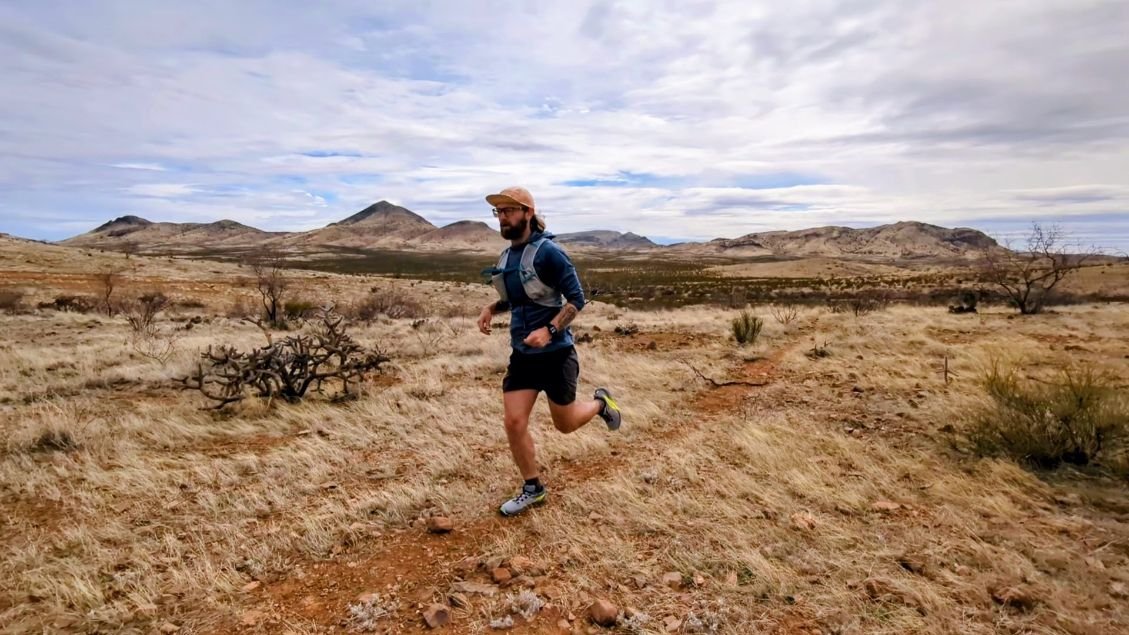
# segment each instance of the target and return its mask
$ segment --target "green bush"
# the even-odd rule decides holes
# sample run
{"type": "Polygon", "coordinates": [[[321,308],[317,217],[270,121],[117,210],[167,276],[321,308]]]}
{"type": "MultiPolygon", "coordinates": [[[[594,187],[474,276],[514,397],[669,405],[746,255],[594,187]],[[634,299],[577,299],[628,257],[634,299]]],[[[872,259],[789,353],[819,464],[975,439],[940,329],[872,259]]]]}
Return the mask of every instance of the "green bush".
{"type": "Polygon", "coordinates": [[[732,320],[731,326],[733,335],[738,344],[743,346],[748,345],[755,345],[756,341],[761,333],[764,324],[762,319],[753,315],[747,311],[742,311],[740,315],[732,320]]]}
{"type": "Polygon", "coordinates": [[[978,455],[1006,455],[1039,468],[1050,469],[1065,463],[1077,465],[1100,464],[1122,474],[1129,474],[1129,401],[1124,390],[1116,385],[1115,379],[1090,367],[1076,367],[1062,371],[1059,381],[1047,382],[1023,377],[1015,367],[994,361],[980,381],[991,401],[970,415],[969,439],[978,455]]]}

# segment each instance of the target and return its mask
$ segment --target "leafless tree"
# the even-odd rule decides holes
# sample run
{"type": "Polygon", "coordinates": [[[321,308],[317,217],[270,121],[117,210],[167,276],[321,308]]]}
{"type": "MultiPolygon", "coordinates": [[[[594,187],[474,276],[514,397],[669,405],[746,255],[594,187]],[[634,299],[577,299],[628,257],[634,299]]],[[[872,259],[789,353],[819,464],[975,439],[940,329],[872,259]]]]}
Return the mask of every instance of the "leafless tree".
{"type": "Polygon", "coordinates": [[[260,255],[253,258],[250,263],[255,277],[256,288],[260,296],[265,318],[268,324],[275,325],[280,323],[284,300],[289,284],[289,280],[283,268],[281,258],[269,255],[260,255]]]}
{"type": "Polygon", "coordinates": [[[124,310],[128,324],[135,333],[143,333],[151,331],[154,327],[154,321],[158,314],[168,306],[169,298],[159,291],[154,291],[141,294],[134,300],[126,305],[124,310]]]}
{"type": "Polygon", "coordinates": [[[1038,223],[1034,223],[1022,250],[1013,250],[1009,244],[1003,249],[990,249],[985,251],[982,261],[983,272],[987,281],[1001,288],[1012,304],[1023,315],[1040,313],[1050,298],[1052,290],[1065,278],[1082,267],[1098,253],[1094,248],[1077,254],[1068,252],[1063,231],[1057,226],[1044,227],[1038,223]]]}
{"type": "Polygon", "coordinates": [[[109,267],[101,271],[96,275],[96,279],[99,289],[99,296],[102,310],[109,316],[113,316],[117,310],[113,300],[113,295],[115,290],[121,281],[121,270],[114,267],[109,267]]]}

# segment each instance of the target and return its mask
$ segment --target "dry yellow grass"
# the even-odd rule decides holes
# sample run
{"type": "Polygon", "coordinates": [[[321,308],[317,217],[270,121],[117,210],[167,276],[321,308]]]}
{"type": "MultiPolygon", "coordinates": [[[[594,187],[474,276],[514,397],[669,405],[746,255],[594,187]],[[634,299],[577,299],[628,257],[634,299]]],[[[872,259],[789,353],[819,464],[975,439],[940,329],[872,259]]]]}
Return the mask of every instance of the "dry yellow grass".
{"type": "MultiPolygon", "coordinates": [[[[502,522],[493,510],[518,484],[501,429],[500,382],[509,348],[504,328],[481,337],[469,317],[435,318],[413,329],[411,320],[383,320],[351,330],[360,343],[379,346],[393,357],[391,378],[369,383],[360,399],[337,406],[315,398],[297,405],[247,403],[222,414],[204,410],[204,398],[171,387],[208,343],[257,345],[262,333],[237,321],[215,316],[180,335],[175,355],[164,366],[131,350],[124,319],[49,312],[0,317],[0,453],[0,577],[0,632],[149,632],[167,623],[187,632],[329,632],[343,630],[358,594],[378,591],[393,609],[373,623],[391,633],[422,629],[416,608],[422,594],[441,598],[466,558],[527,556],[549,570],[534,591],[549,604],[522,632],[551,632],[571,613],[582,630],[589,600],[605,597],[634,611],[623,632],[666,632],[668,619],[684,632],[931,633],[1117,633],[1129,630],[1129,500],[1123,483],[1092,475],[1036,475],[1008,461],[980,460],[953,451],[944,428],[981,396],[974,377],[990,355],[999,350],[1046,368],[1082,360],[1126,376],[1128,310],[1118,305],[1072,307],[1041,316],[1011,319],[1004,310],[957,316],[936,308],[901,308],[857,317],[807,308],[788,327],[768,318],[758,346],[740,350],[727,338],[732,312],[698,308],[640,313],[594,303],[580,315],[578,332],[596,336],[581,348],[581,393],[610,384],[628,412],[623,431],[611,435],[596,422],[568,437],[552,431],[543,402],[535,413],[539,456],[551,494],[548,507],[502,522]],[[455,519],[455,534],[430,537],[414,521],[437,512],[455,519]],[[712,389],[690,367],[712,377],[767,385],[712,389]],[[660,581],[665,572],[679,572],[687,583],[675,591],[660,581]],[[618,336],[612,329],[632,322],[640,328],[636,336],[618,336]],[[956,377],[947,385],[941,373],[946,356],[956,377]],[[805,356],[813,346],[825,346],[828,357],[805,356]]],[[[194,284],[233,285],[221,265],[138,259],[150,275],[210,304],[199,314],[221,313],[226,304],[194,284]]],[[[478,632],[508,613],[509,592],[455,610],[451,632],[478,632]]],[[[71,283],[64,253],[48,281],[29,282],[38,245],[1,268],[46,296],[71,283]]],[[[422,284],[412,288],[432,306],[476,306],[489,297],[484,289],[422,284]]],[[[310,274],[308,287],[346,296],[389,281],[310,274]]],[[[184,320],[165,317],[161,328],[181,327],[184,320]]]]}

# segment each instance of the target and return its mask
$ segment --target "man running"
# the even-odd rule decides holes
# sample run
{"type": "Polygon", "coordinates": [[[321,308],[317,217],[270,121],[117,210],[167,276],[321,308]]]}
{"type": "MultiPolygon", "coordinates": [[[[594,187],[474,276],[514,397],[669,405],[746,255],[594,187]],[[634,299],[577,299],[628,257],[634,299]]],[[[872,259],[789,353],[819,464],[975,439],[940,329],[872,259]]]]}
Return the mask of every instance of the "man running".
{"type": "Polygon", "coordinates": [[[581,428],[598,414],[611,430],[619,430],[622,414],[607,388],[597,388],[592,400],[576,401],[579,362],[569,326],[586,303],[574,265],[565,252],[552,241],[554,235],[545,232],[545,222],[537,216],[533,196],[523,188],[511,187],[486,197],[499,221],[502,236],[512,242],[503,252],[496,267],[486,270],[502,299],[483,308],[477,322],[482,334],[490,334],[493,315],[510,310],[511,357],[503,382],[504,424],[513,459],[525,482],[520,492],[500,507],[502,515],[512,516],[545,501],[547,492],[540,480],[533,439],[528,429],[529,417],[540,391],[546,392],[553,424],[560,432],[569,433],[581,428]]]}

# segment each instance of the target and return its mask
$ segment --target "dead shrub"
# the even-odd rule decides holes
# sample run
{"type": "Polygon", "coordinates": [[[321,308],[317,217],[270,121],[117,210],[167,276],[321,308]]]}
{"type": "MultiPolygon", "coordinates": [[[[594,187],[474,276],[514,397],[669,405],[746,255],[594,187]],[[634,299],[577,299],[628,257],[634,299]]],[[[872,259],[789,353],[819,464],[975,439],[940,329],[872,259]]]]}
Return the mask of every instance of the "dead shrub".
{"type": "Polygon", "coordinates": [[[37,306],[41,309],[51,309],[64,312],[84,313],[89,313],[95,309],[98,303],[98,299],[86,296],[62,295],[54,298],[52,302],[41,303],[37,306]]]}
{"type": "Polygon", "coordinates": [[[69,431],[52,429],[42,432],[28,447],[28,451],[33,453],[52,452],[66,452],[77,450],[80,446],[77,440],[69,431]]]}
{"type": "Polygon", "coordinates": [[[135,333],[150,332],[154,327],[154,321],[159,313],[169,305],[170,301],[166,295],[158,291],[152,291],[140,295],[128,302],[122,307],[128,324],[135,333]]]}
{"type": "Polygon", "coordinates": [[[23,307],[23,299],[25,294],[22,290],[14,289],[0,289],[0,311],[11,314],[19,312],[23,307]]]}
{"type": "Polygon", "coordinates": [[[382,290],[374,286],[366,296],[346,309],[345,314],[352,319],[365,322],[370,322],[383,315],[393,319],[410,318],[415,319],[427,317],[427,311],[422,304],[403,292],[395,289],[382,290]]]}
{"type": "Polygon", "coordinates": [[[350,396],[351,385],[360,383],[371,372],[380,372],[382,365],[391,359],[376,349],[366,349],[357,343],[345,331],[344,318],[328,309],[322,309],[311,333],[292,335],[249,352],[241,352],[230,346],[208,347],[192,375],[181,379],[184,388],[198,390],[208,398],[218,402],[217,408],[243,400],[249,391],[264,399],[282,398],[289,402],[299,402],[311,387],[323,393],[325,385],[339,383],[342,390],[333,397],[350,396]]]}
{"type": "Polygon", "coordinates": [[[890,301],[889,295],[885,293],[875,291],[873,292],[863,293],[849,299],[846,304],[849,309],[856,317],[873,312],[883,310],[889,307],[890,301]]]}
{"type": "Polygon", "coordinates": [[[799,308],[796,304],[775,304],[770,307],[769,312],[776,321],[782,325],[786,326],[796,320],[799,314],[799,308]]]}
{"type": "Polygon", "coordinates": [[[1102,464],[1121,474],[1129,474],[1129,399],[1113,377],[1087,366],[1078,366],[1062,370],[1058,381],[1045,381],[1024,376],[1015,366],[994,359],[980,381],[989,398],[988,403],[970,414],[967,434],[975,452],[983,456],[1006,455],[1038,468],[1051,469],[1064,463],[1076,465],[1102,464]]]}
{"type": "Polygon", "coordinates": [[[286,301],[283,306],[285,316],[287,320],[302,320],[309,319],[315,316],[319,308],[318,304],[312,301],[300,299],[286,301]]]}

